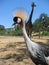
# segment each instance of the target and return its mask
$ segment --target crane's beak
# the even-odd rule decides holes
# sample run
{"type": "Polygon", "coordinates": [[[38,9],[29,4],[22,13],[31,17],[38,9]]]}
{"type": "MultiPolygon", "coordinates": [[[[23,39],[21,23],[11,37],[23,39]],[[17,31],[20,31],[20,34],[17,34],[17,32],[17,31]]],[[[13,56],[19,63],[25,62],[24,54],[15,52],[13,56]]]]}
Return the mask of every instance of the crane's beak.
{"type": "Polygon", "coordinates": [[[16,23],[15,21],[12,25],[12,26],[16,24],[16,23]]]}

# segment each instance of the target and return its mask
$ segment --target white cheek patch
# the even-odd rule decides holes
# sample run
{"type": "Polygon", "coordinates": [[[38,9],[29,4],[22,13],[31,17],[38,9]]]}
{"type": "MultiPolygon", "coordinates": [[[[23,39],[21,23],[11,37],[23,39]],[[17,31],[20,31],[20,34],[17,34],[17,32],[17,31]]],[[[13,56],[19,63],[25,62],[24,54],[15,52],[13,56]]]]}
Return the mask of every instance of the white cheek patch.
{"type": "Polygon", "coordinates": [[[21,19],[19,17],[17,21],[19,24],[21,21],[21,19]]]}

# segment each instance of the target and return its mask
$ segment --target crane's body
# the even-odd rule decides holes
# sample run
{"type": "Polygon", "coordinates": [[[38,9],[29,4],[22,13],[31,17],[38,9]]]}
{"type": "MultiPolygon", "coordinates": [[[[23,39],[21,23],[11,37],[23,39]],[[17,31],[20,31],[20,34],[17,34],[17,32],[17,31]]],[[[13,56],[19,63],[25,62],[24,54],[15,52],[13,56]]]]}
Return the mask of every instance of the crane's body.
{"type": "Polygon", "coordinates": [[[33,42],[29,39],[28,35],[27,36],[26,29],[25,29],[25,22],[23,22],[21,18],[19,19],[19,21],[17,21],[18,20],[18,17],[16,17],[14,20],[16,22],[14,22],[14,25],[15,23],[18,23],[21,27],[23,32],[23,35],[24,35],[24,40],[25,40],[27,48],[30,55],[30,57],[34,63],[37,65],[41,64],[41,65],[48,65],[47,62],[49,60],[49,49],[44,46],[42,46],[41,44],[38,44],[38,43],[33,42]],[[20,20],[21,19],[21,20],[20,20]],[[20,21],[20,22],[19,22],[20,21]]]}
{"type": "Polygon", "coordinates": [[[25,23],[23,22],[23,27],[22,30],[23,30],[23,35],[24,35],[24,37],[27,47],[30,54],[31,59],[33,60],[34,63],[39,64],[41,63],[42,65],[47,65],[47,63],[46,62],[49,60],[49,57],[48,57],[49,56],[49,50],[46,47],[43,47],[43,46],[37,43],[33,42],[29,39],[29,37],[27,36],[26,30],[25,30],[25,23]],[[46,55],[46,56],[45,55],[46,55]],[[42,62],[42,63],[41,62],[42,62]],[[43,64],[44,63],[44,64],[43,64]]]}
{"type": "Polygon", "coordinates": [[[32,23],[32,17],[34,9],[35,5],[36,6],[33,2],[31,6],[32,6],[32,9],[28,20],[26,24],[26,29],[28,36],[30,36],[31,39],[32,28],[33,24],[32,23]]]}

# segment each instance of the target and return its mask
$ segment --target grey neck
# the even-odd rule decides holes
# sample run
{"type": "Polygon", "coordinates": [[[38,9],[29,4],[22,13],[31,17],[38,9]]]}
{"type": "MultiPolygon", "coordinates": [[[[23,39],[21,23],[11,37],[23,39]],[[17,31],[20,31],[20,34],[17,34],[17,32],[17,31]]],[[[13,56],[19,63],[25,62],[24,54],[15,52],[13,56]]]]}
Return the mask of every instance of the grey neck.
{"type": "Polygon", "coordinates": [[[23,22],[23,28],[22,28],[25,41],[25,42],[30,41],[31,41],[26,32],[25,26],[25,22],[23,22]]]}
{"type": "Polygon", "coordinates": [[[34,7],[32,7],[32,9],[31,13],[29,17],[29,20],[27,20],[31,22],[33,13],[34,9],[34,7]]]}
{"type": "Polygon", "coordinates": [[[32,48],[36,48],[38,44],[34,42],[31,41],[26,32],[25,26],[25,22],[23,22],[23,28],[22,28],[24,39],[26,43],[26,45],[28,49],[32,49],[31,48],[32,45],[32,48]]]}

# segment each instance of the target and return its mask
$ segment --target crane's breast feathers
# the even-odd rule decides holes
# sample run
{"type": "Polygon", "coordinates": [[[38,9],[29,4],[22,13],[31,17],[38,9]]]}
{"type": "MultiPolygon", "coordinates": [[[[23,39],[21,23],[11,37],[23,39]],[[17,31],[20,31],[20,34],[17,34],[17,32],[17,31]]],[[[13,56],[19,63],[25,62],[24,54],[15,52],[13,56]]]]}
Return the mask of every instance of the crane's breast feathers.
{"type": "Polygon", "coordinates": [[[45,46],[37,45],[33,47],[32,45],[30,51],[33,56],[40,58],[47,57],[49,60],[49,48],[43,47],[45,46]]]}

